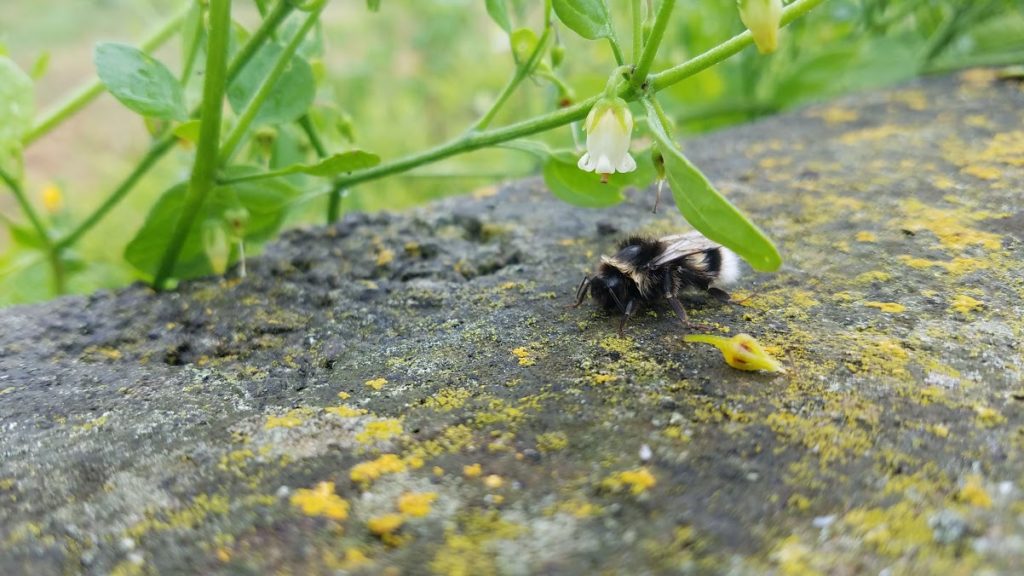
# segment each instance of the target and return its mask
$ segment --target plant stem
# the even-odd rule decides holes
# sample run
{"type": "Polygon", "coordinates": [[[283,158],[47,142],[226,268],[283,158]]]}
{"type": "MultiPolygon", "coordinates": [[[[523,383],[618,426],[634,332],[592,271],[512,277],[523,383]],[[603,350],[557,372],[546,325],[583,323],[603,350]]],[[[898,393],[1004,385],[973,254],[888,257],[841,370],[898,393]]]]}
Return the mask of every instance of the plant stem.
{"type": "Polygon", "coordinates": [[[45,226],[37,213],[25,194],[23,189],[18,181],[0,167],[0,180],[3,180],[11,190],[19,206],[28,219],[41,240],[49,246],[52,244],[45,226]]]}
{"type": "Polygon", "coordinates": [[[643,16],[642,11],[641,0],[631,0],[632,34],[632,45],[633,51],[632,56],[632,60],[635,64],[640,58],[642,50],[642,22],[643,16]]]}
{"type": "MultiPolygon", "coordinates": [[[[176,140],[168,128],[155,139],[141,161],[107,199],[70,233],[56,243],[58,249],[63,249],[75,243],[87,232],[106,216],[108,212],[116,206],[159,159],[171,149],[176,140]]],[[[240,51],[233,58],[228,70],[227,80],[229,84],[249,61],[263,42],[268,38],[291,10],[288,0],[281,0],[273,12],[274,19],[265,19],[258,30],[252,35],[240,51]],[[279,9],[283,6],[283,14],[278,15],[279,9]]],[[[190,117],[195,117],[198,113],[198,107],[190,113],[190,117]]]]}
{"type": "Polygon", "coordinates": [[[204,11],[200,2],[198,16],[200,22],[197,27],[196,32],[188,49],[180,78],[180,82],[183,87],[187,84],[193,71],[195,62],[198,54],[202,39],[205,33],[202,27],[202,23],[204,11]]]}
{"type": "Polygon", "coordinates": [[[533,70],[543,54],[552,29],[548,26],[538,40],[533,50],[525,61],[517,67],[515,72],[487,112],[483,115],[469,128],[468,132],[475,132],[486,128],[518,86],[533,70]]]}
{"type": "MultiPolygon", "coordinates": [[[[752,37],[749,31],[745,31],[687,61],[652,76],[650,82],[650,90],[657,91],[674,84],[736,54],[753,43],[752,37]]],[[[797,0],[784,9],[780,26],[784,26],[805,14],[826,0],[797,0]]]]}
{"type": "Polygon", "coordinates": [[[653,110],[657,117],[662,129],[668,137],[669,141],[675,141],[674,134],[674,130],[671,122],[660,103],[654,96],[643,100],[649,112],[653,110]]]}
{"type": "Polygon", "coordinates": [[[657,16],[649,37],[630,80],[630,86],[636,91],[646,84],[648,74],[654,61],[675,4],[675,0],[662,0],[657,16]]]}
{"type": "Polygon", "coordinates": [[[59,249],[50,237],[41,219],[27,198],[19,182],[2,169],[0,169],[0,177],[12,191],[19,205],[30,221],[35,231],[46,247],[46,251],[53,274],[53,289],[55,294],[63,294],[65,290],[65,277],[63,263],[59,249]]]}
{"type": "Polygon", "coordinates": [[[254,120],[263,104],[274,89],[278,80],[291,63],[291,59],[298,49],[306,35],[318,21],[322,7],[309,13],[300,29],[291,39],[279,55],[273,67],[263,80],[260,86],[241,114],[232,130],[226,138],[220,149],[218,162],[222,166],[229,161],[254,120]]]}
{"type": "Polygon", "coordinates": [[[183,207],[154,279],[154,287],[160,291],[173,272],[177,258],[195,219],[202,207],[208,193],[214,186],[217,167],[218,148],[224,96],[227,82],[227,56],[231,22],[231,0],[209,0],[210,33],[203,91],[200,132],[195,161],[183,207]]]}
{"type": "Polygon", "coordinates": [[[624,56],[618,43],[617,39],[613,33],[608,39],[609,44],[612,50],[616,63],[620,66],[625,64],[624,56]]]}
{"type": "MultiPolygon", "coordinates": [[[[407,171],[428,163],[565,125],[583,119],[601,95],[597,95],[569,107],[560,109],[542,116],[488,131],[466,134],[445,144],[342,177],[338,180],[347,187],[407,171]]],[[[744,32],[678,66],[652,76],[648,92],[656,92],[704,70],[730,57],[754,42],[749,32],[744,32]]],[[[826,0],[798,0],[785,9],[783,16],[783,24],[787,24],[826,0]]],[[[619,96],[627,100],[636,100],[637,94],[626,86],[622,86],[619,96]]]]}
{"type": "MultiPolygon", "coordinates": [[[[299,126],[303,129],[318,158],[323,160],[329,154],[307,112],[298,121],[299,126]]],[[[343,188],[338,183],[336,177],[332,182],[331,190],[329,194],[327,214],[327,223],[330,224],[337,221],[340,215],[340,207],[343,188]]]]}
{"type": "MultiPolygon", "coordinates": [[[[44,115],[22,138],[22,146],[27,146],[50,131],[65,120],[80,110],[105,91],[105,87],[98,78],[94,78],[90,83],[84,86],[70,96],[66,100],[44,115]]],[[[173,16],[139,45],[143,52],[151,52],[168,40],[177,30],[188,12],[188,7],[173,16]]]]}
{"type": "Polygon", "coordinates": [[[229,83],[235,78],[240,71],[263,45],[266,40],[270,38],[281,23],[293,10],[292,4],[287,0],[280,0],[263,20],[259,28],[253,34],[232,60],[227,69],[227,78],[229,83]]]}

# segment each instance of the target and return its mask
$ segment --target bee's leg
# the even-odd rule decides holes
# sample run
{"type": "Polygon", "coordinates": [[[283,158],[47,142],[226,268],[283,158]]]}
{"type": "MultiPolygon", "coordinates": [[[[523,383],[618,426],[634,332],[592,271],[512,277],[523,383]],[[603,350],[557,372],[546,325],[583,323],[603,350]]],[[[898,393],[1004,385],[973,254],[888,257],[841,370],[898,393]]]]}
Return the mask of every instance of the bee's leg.
{"type": "Polygon", "coordinates": [[[731,295],[726,291],[716,287],[709,287],[707,291],[709,294],[717,300],[723,303],[731,303],[731,295]]]}
{"type": "Polygon", "coordinates": [[[583,279],[579,285],[576,292],[576,299],[574,304],[570,305],[572,308],[576,308],[580,306],[587,295],[587,291],[591,283],[590,275],[585,275],[583,279]]]}
{"type": "Polygon", "coordinates": [[[667,295],[667,299],[683,325],[690,330],[708,330],[711,328],[706,325],[693,323],[690,321],[686,312],[679,300],[675,296],[667,295]]]}
{"type": "Polygon", "coordinates": [[[624,313],[620,322],[619,329],[619,336],[622,337],[623,336],[624,328],[627,322],[635,312],[637,308],[637,300],[633,299],[628,302],[627,303],[624,310],[624,313]]]}

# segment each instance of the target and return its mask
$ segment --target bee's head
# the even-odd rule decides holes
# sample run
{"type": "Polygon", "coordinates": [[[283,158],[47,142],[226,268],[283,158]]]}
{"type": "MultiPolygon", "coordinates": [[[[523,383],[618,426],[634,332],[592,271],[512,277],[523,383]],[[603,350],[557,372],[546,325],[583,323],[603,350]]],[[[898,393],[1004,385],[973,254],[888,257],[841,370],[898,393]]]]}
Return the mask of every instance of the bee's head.
{"type": "Polygon", "coordinates": [[[616,309],[624,313],[627,302],[631,299],[630,294],[635,284],[631,278],[609,262],[603,262],[600,266],[590,285],[591,295],[601,306],[607,309],[616,309]]]}

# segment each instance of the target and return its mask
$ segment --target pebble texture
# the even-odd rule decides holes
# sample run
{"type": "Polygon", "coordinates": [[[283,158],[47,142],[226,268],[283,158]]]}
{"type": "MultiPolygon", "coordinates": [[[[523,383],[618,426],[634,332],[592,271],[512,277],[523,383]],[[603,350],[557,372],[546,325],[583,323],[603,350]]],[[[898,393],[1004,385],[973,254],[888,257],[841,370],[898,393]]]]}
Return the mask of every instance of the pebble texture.
{"type": "Polygon", "coordinates": [[[336,227],[291,231],[253,261],[245,281],[198,280],[161,295],[140,287],[0,311],[0,566],[1,574],[704,574],[1011,574],[1024,563],[1024,90],[985,71],[973,71],[837,101],[688,142],[685,150],[716,184],[775,238],[787,262],[777,274],[747,274],[735,289],[733,305],[694,295],[683,300],[693,319],[722,334],[751,333],[789,368],[785,375],[737,372],[709,345],[683,343],[683,331],[669,308],[644,310],[619,338],[616,321],[592,307],[566,308],[582,275],[622,236],[686,231],[670,204],[652,216],[653,191],[637,192],[612,210],[583,210],[554,201],[537,180],[486,190],[403,214],[352,215],[336,227]]]}

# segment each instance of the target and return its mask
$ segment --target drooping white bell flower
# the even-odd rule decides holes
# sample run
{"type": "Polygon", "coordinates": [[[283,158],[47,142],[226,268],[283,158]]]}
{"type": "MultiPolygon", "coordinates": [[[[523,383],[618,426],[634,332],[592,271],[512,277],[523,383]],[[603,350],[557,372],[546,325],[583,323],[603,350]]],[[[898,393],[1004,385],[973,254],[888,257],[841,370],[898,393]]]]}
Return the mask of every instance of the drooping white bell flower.
{"type": "Polygon", "coordinates": [[[742,22],[750,31],[760,53],[765,54],[771,53],[777,50],[779,30],[783,8],[783,0],[738,0],[738,6],[742,22]]]}
{"type": "Polygon", "coordinates": [[[603,183],[607,181],[608,175],[618,172],[630,172],[635,170],[637,166],[635,161],[629,153],[633,123],[632,116],[625,101],[617,97],[605,97],[598,101],[591,110],[585,122],[585,129],[587,133],[586,152],[579,160],[578,167],[584,171],[601,173],[603,183]]]}

